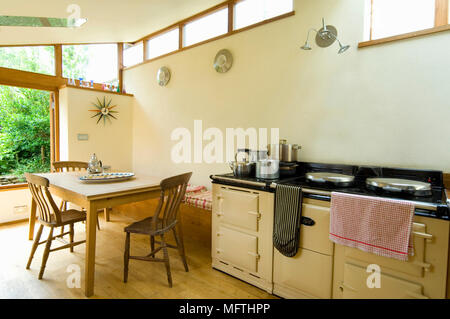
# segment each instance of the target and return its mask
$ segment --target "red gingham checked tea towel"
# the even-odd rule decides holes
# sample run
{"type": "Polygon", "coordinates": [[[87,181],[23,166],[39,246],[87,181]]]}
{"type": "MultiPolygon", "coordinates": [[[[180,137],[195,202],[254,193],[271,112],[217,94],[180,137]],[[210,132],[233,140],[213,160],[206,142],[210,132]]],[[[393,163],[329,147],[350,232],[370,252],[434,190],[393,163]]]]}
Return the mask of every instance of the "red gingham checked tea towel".
{"type": "Polygon", "coordinates": [[[405,201],[333,192],[331,198],[330,240],[338,244],[362,250],[382,256],[389,257],[404,261],[408,261],[408,255],[413,255],[412,227],[414,212],[414,203],[405,201]]]}

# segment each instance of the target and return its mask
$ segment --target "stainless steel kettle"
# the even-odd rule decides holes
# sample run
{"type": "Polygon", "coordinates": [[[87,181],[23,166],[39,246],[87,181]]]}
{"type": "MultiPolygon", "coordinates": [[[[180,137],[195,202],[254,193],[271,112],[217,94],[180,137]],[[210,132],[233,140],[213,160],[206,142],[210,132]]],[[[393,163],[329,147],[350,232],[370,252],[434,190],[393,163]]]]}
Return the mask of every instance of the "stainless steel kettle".
{"type": "Polygon", "coordinates": [[[103,172],[103,166],[101,161],[99,160],[98,159],[95,153],[94,153],[89,161],[88,166],[88,172],[91,174],[98,174],[103,172]]]}
{"type": "Polygon", "coordinates": [[[255,168],[256,164],[248,161],[249,154],[245,151],[241,150],[237,150],[239,151],[235,154],[235,161],[229,162],[230,169],[233,171],[234,176],[239,177],[248,177],[254,175],[255,168]],[[243,152],[246,156],[243,161],[238,161],[238,154],[239,154],[243,152]]]}

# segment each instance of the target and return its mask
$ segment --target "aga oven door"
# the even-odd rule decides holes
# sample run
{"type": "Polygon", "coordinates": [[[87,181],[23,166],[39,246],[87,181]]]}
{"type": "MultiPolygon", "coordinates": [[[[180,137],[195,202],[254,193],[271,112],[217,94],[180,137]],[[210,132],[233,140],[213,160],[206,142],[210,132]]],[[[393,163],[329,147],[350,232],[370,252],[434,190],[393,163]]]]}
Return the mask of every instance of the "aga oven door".
{"type": "Polygon", "coordinates": [[[285,298],[320,298],[327,299],[331,298],[332,284],[332,273],[333,257],[305,249],[300,248],[295,257],[285,257],[274,248],[274,293],[285,298]]]}
{"type": "Polygon", "coordinates": [[[333,254],[333,244],[328,238],[330,218],[330,212],[329,203],[305,198],[302,205],[302,223],[300,229],[300,233],[299,252],[293,257],[287,257],[283,255],[275,248],[274,251],[274,267],[273,271],[274,287],[274,293],[285,298],[303,298],[307,297],[322,298],[331,298],[332,290],[333,254]]]}
{"type": "Polygon", "coordinates": [[[445,298],[447,292],[449,252],[449,221],[441,219],[414,215],[413,234],[415,255],[409,257],[408,261],[401,261],[396,259],[379,256],[352,248],[339,245],[335,245],[334,268],[333,281],[334,279],[333,298],[345,298],[354,293],[363,296],[370,293],[375,298],[395,298],[406,293],[400,293],[405,282],[411,284],[422,287],[422,292],[418,289],[408,290],[409,298],[424,298],[424,296],[434,299],[445,298]],[[362,268],[366,272],[369,265],[379,265],[382,276],[381,283],[383,287],[384,277],[388,278],[387,283],[391,284],[398,283],[398,287],[393,289],[398,292],[393,295],[383,289],[363,291],[362,293],[350,292],[352,288],[359,292],[365,286],[369,273],[365,272],[364,277],[361,271],[354,271],[355,267],[345,265],[350,264],[362,268]],[[391,277],[400,281],[391,280],[391,277]],[[342,282],[346,285],[341,286],[342,282]]]}
{"type": "Polygon", "coordinates": [[[368,273],[366,269],[362,267],[346,263],[344,267],[344,280],[341,286],[341,290],[343,291],[343,298],[346,299],[428,299],[428,297],[423,294],[423,286],[419,284],[385,274],[381,273],[379,280],[379,287],[375,286],[372,281],[368,284],[368,273]]]}
{"type": "Polygon", "coordinates": [[[249,191],[237,189],[227,189],[221,188],[219,194],[217,194],[218,207],[216,214],[220,223],[227,224],[251,231],[258,232],[258,222],[260,217],[259,206],[259,194],[249,191]]]}
{"type": "Polygon", "coordinates": [[[346,257],[378,265],[383,268],[387,268],[416,277],[423,277],[425,272],[431,271],[433,265],[425,260],[425,255],[427,242],[431,242],[433,239],[433,235],[427,232],[427,226],[423,223],[414,222],[413,225],[412,235],[414,244],[414,256],[410,256],[408,262],[406,262],[390,258],[367,253],[357,249],[345,247],[345,254],[346,257]]]}
{"type": "Polygon", "coordinates": [[[258,273],[258,262],[259,258],[258,249],[258,238],[255,236],[240,232],[225,226],[219,226],[217,234],[217,243],[215,255],[221,261],[232,264],[235,267],[241,270],[245,270],[252,273],[258,273]]]}

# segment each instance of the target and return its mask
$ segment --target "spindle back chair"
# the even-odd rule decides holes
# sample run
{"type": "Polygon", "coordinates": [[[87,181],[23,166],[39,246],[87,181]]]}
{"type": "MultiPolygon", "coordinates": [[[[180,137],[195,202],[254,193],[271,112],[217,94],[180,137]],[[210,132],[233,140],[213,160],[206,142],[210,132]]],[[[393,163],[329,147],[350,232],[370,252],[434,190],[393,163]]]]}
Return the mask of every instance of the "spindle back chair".
{"type": "Polygon", "coordinates": [[[75,161],[58,161],[52,163],[52,171],[55,172],[62,172],[67,171],[65,172],[74,171],[80,171],[87,170],[88,168],[88,164],[87,162],[75,161]]]}
{"type": "MultiPolygon", "coordinates": [[[[77,161],[57,161],[52,163],[52,172],[66,172],[85,171],[87,170],[89,165],[87,162],[77,161]]],[[[61,211],[63,211],[67,210],[67,206],[68,202],[63,200],[60,207],[61,211]]],[[[105,208],[103,211],[105,215],[105,219],[109,222],[109,209],[105,208]]],[[[97,227],[99,231],[100,229],[100,224],[97,215],[97,227]]],[[[60,233],[64,232],[64,227],[63,226],[60,233]]]]}
{"type": "Polygon", "coordinates": [[[179,222],[179,211],[180,205],[184,197],[188,183],[192,175],[192,172],[165,179],[160,183],[161,191],[159,202],[155,212],[153,216],[132,224],[125,228],[126,235],[124,259],[124,282],[128,281],[128,271],[129,259],[135,259],[139,260],[165,263],[169,286],[172,287],[172,280],[168,253],[167,248],[177,248],[184,265],[185,271],[188,272],[188,267],[185,254],[183,237],[181,227],[176,227],[179,222]],[[146,256],[130,256],[130,233],[150,235],[151,252],[146,256]],[[165,233],[172,231],[176,242],[176,246],[167,244],[165,238],[165,233]],[[156,258],[155,254],[162,249],[164,258],[156,258]],[[159,236],[161,241],[155,241],[154,236],[159,236]],[[155,243],[161,244],[159,248],[155,249],[155,243]]]}
{"type": "Polygon", "coordinates": [[[62,213],[56,204],[49,190],[49,182],[46,178],[28,173],[24,173],[33,199],[36,203],[38,210],[38,222],[41,223],[34,241],[26,269],[30,268],[33,257],[38,245],[46,243],[40,271],[38,279],[42,279],[47,261],[50,252],[67,248],[73,253],[73,247],[85,243],[85,240],[76,242],[74,242],[74,223],[86,221],[86,213],[78,210],[69,210],[62,213]],[[59,237],[62,237],[68,234],[70,237],[70,242],[63,246],[51,250],[51,244],[53,240],[59,237]],[[69,224],[70,230],[66,233],[62,233],[56,236],[53,236],[54,227],[62,227],[69,224]],[[49,227],[50,229],[48,239],[42,242],[39,242],[44,226],[49,227]]]}

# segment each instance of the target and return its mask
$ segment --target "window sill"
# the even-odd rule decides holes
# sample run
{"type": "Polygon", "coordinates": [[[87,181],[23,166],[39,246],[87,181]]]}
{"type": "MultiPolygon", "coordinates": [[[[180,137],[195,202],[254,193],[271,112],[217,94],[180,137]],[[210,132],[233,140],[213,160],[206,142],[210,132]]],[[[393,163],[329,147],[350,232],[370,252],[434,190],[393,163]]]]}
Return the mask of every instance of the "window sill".
{"type": "Polygon", "coordinates": [[[104,90],[100,89],[83,87],[65,84],[59,87],[60,90],[66,88],[71,88],[85,90],[96,92],[99,92],[107,94],[111,94],[127,96],[131,97],[135,96],[132,94],[119,92],[104,90]]]}
{"type": "Polygon", "coordinates": [[[358,43],[358,48],[362,48],[370,46],[382,44],[401,40],[417,37],[423,36],[431,34],[450,30],[450,24],[448,25],[440,26],[428,29],[413,32],[394,36],[390,37],[373,40],[358,43]]]}
{"type": "Polygon", "coordinates": [[[0,192],[2,191],[15,190],[26,189],[28,188],[27,183],[19,183],[21,184],[17,184],[1,185],[0,188],[0,192]]]}

